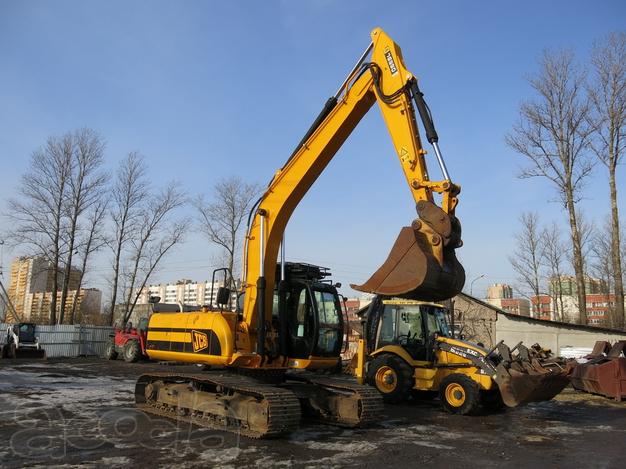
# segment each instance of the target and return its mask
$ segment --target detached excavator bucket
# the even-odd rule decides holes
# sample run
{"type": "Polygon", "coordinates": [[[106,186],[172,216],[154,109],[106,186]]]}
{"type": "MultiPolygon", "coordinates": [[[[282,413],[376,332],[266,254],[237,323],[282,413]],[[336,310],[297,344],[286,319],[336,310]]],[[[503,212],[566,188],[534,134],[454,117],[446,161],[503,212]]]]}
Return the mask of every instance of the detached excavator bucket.
{"type": "Polygon", "coordinates": [[[450,217],[438,207],[431,204],[428,209],[422,208],[420,212],[420,219],[414,221],[411,226],[402,228],[387,258],[380,268],[362,285],[350,285],[355,290],[387,296],[399,297],[408,299],[438,301],[451,298],[461,291],[465,281],[465,271],[457,259],[454,250],[460,246],[460,226],[457,220],[450,217]]]}

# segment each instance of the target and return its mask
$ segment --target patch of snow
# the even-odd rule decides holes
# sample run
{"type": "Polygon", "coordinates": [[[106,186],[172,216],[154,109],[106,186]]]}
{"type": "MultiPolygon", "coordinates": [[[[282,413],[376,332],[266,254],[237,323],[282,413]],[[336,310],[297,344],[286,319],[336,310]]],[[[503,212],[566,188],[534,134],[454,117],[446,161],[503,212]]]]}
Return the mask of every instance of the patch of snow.
{"type": "Polygon", "coordinates": [[[132,463],[132,460],[127,457],[121,456],[116,456],[112,457],[101,457],[100,462],[104,464],[108,467],[123,466],[125,466],[132,463]]]}

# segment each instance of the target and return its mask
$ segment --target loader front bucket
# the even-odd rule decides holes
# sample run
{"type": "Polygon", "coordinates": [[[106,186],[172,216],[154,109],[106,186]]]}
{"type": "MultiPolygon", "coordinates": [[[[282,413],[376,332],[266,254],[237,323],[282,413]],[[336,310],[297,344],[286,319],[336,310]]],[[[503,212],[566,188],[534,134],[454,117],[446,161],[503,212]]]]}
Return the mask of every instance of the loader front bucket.
{"type": "Polygon", "coordinates": [[[512,368],[508,368],[501,364],[496,368],[496,375],[495,380],[499,388],[503,402],[509,407],[514,407],[532,402],[536,402],[549,400],[556,396],[568,385],[570,381],[566,370],[560,370],[556,371],[551,369],[533,370],[528,370],[520,371],[512,368]]]}
{"type": "Polygon", "coordinates": [[[5,344],[2,348],[2,359],[45,359],[46,355],[45,350],[40,348],[39,349],[35,348],[25,347],[16,348],[14,344],[5,344]]]}
{"type": "Polygon", "coordinates": [[[429,206],[427,212],[424,208],[420,214],[420,219],[414,221],[411,226],[402,228],[387,258],[380,268],[364,283],[360,285],[350,284],[353,289],[364,292],[416,300],[439,301],[453,297],[462,290],[465,280],[465,273],[455,254],[455,249],[460,246],[460,226],[455,218],[452,222],[449,216],[436,206],[429,206]]]}
{"type": "Polygon", "coordinates": [[[44,349],[26,348],[20,348],[16,350],[16,358],[21,359],[46,359],[46,354],[44,349]]]}

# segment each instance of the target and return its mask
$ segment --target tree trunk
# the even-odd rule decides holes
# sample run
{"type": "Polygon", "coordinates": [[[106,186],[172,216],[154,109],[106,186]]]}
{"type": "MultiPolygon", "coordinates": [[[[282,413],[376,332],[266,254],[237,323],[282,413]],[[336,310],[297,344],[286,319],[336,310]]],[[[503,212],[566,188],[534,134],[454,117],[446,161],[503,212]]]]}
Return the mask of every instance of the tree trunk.
{"type": "Polygon", "coordinates": [[[574,199],[572,190],[568,187],[566,190],[566,203],[568,211],[573,251],[573,261],[576,279],[578,306],[579,308],[578,323],[583,325],[587,323],[586,312],[586,296],[584,276],[584,268],[582,254],[581,242],[575,210],[574,199]]]}
{"type": "Polygon", "coordinates": [[[51,290],[50,313],[50,325],[56,325],[57,320],[56,311],[57,300],[56,295],[58,287],[58,265],[59,261],[58,246],[58,241],[57,243],[57,249],[54,254],[53,267],[52,265],[53,273],[53,284],[51,290]]]}
{"type": "Polygon", "coordinates": [[[67,261],[65,269],[65,274],[63,280],[62,292],[60,306],[60,323],[63,323],[65,316],[66,301],[68,295],[70,278],[73,256],[75,242],[77,223],[77,218],[75,215],[72,220],[72,225],[70,231],[69,249],[67,261]]]}
{"type": "Polygon", "coordinates": [[[620,246],[619,219],[619,215],[617,203],[617,191],[615,177],[615,166],[609,166],[609,179],[611,206],[611,225],[612,229],[611,240],[611,255],[614,279],[615,305],[616,316],[620,322],[624,321],[624,290],[622,272],[620,246]]]}
{"type": "Polygon", "coordinates": [[[116,252],[115,262],[114,267],[114,272],[112,290],[111,304],[110,311],[110,325],[113,326],[114,322],[114,315],[115,305],[117,300],[117,296],[119,277],[120,260],[121,252],[121,246],[119,246],[116,252]]]}

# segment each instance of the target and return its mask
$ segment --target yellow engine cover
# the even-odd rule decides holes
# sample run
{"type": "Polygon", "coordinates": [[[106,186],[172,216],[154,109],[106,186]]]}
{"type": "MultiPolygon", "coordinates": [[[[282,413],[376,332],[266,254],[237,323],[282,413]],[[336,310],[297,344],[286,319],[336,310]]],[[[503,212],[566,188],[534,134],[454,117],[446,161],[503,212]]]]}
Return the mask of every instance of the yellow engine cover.
{"type": "Polygon", "coordinates": [[[215,365],[229,365],[233,361],[236,314],[229,312],[200,312],[170,313],[155,313],[150,317],[147,336],[146,352],[151,359],[200,363],[215,365]]]}

